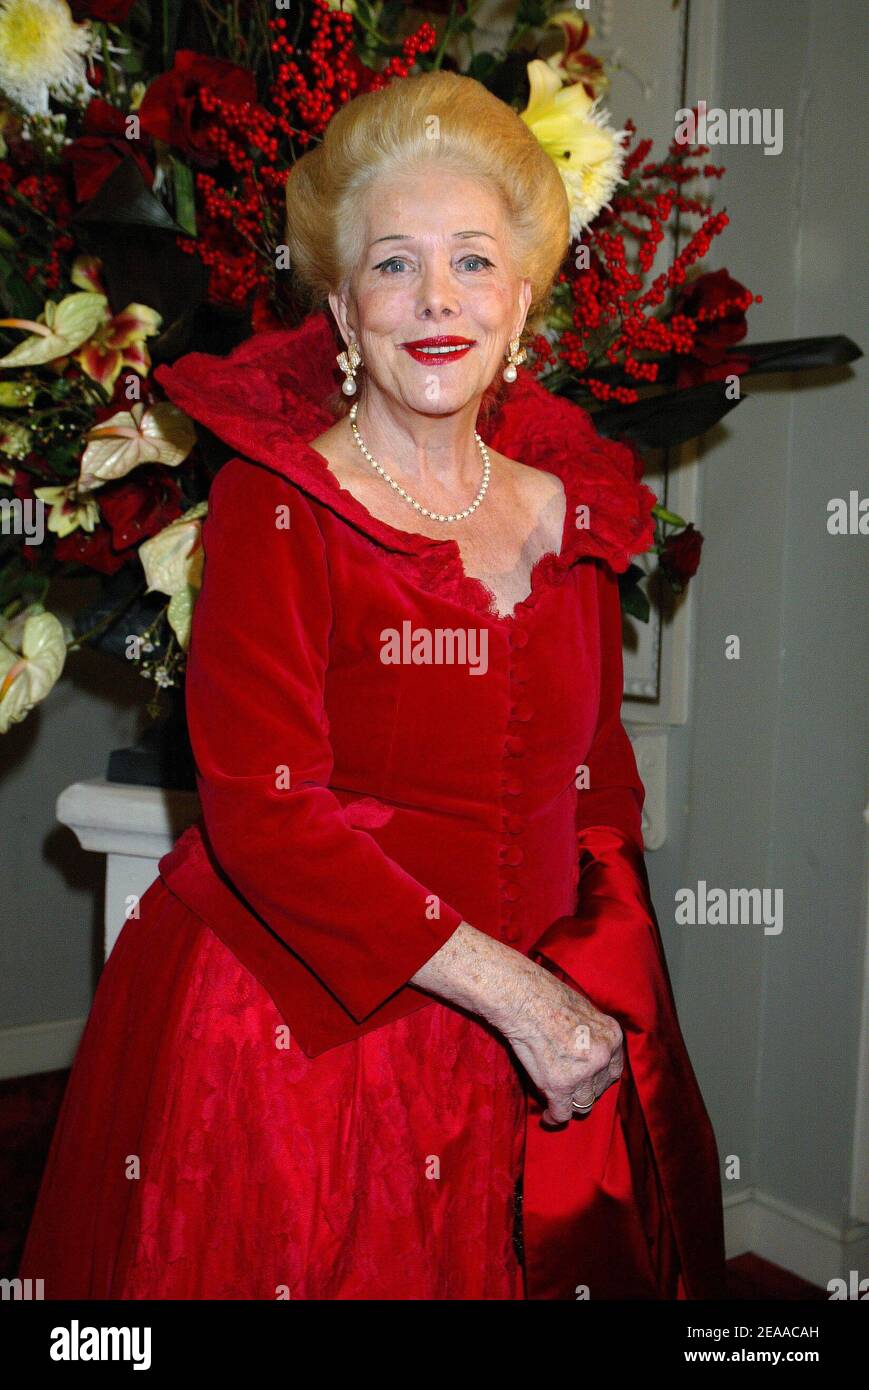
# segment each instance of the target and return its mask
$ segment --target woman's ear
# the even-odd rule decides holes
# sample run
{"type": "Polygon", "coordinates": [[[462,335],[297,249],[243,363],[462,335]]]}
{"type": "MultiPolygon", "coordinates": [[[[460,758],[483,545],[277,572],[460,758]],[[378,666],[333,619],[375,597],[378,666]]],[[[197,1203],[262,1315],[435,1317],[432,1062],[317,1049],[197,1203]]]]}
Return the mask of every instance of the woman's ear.
{"type": "Polygon", "coordinates": [[[519,295],[519,317],[515,331],[511,335],[511,340],[520,336],[524,328],[531,302],[532,297],[531,282],[527,278],[522,280],[519,295]]]}
{"type": "Polygon", "coordinates": [[[330,292],[327,299],[345,344],[349,343],[351,339],[357,337],[349,322],[348,306],[349,302],[347,291],[345,286],[338,292],[330,292]]]}

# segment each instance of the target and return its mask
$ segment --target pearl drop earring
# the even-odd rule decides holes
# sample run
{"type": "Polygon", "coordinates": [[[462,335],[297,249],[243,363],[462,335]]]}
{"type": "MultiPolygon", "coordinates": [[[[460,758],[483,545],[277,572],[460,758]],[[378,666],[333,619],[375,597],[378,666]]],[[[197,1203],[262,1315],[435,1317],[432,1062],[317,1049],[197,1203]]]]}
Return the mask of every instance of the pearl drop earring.
{"type": "Polygon", "coordinates": [[[503,371],[503,379],[510,384],[517,380],[517,367],[526,360],[527,354],[525,349],[520,347],[520,337],[515,337],[510,342],[508,355],[508,364],[503,371]]]}
{"type": "Polygon", "coordinates": [[[341,386],[344,394],[350,396],[356,393],[357,388],[355,373],[362,362],[361,354],[356,344],[355,340],[351,340],[347,351],[342,351],[337,357],[338,366],[345,374],[345,379],[341,386]]]}

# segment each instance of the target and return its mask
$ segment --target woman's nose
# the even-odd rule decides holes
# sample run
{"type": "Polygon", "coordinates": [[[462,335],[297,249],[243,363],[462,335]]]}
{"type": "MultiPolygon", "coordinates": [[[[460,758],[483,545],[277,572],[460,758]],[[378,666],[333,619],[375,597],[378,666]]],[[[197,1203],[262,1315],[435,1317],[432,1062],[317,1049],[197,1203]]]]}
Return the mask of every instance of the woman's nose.
{"type": "Polygon", "coordinates": [[[436,318],[445,313],[452,315],[458,313],[460,308],[456,287],[452,281],[450,263],[438,260],[427,264],[424,268],[419,286],[418,311],[422,316],[427,313],[436,318]]]}

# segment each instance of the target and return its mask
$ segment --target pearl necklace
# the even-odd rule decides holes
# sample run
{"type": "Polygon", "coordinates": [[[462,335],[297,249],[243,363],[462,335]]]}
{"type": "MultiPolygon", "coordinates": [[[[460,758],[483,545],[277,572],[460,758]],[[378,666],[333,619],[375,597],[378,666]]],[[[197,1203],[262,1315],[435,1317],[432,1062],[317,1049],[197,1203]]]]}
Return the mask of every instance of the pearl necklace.
{"type": "Polygon", "coordinates": [[[355,441],[362,453],[378,473],[416,510],[431,520],[441,522],[451,522],[466,518],[473,513],[480,504],[488,488],[490,475],[490,462],[488,450],[480,435],[475,430],[475,438],[480,450],[483,462],[483,478],[481,486],[473,502],[462,511],[448,515],[432,512],[410,496],[397,481],[392,478],[373,457],[364,444],[356,424],[356,416],[359,402],[352,406],[349,417],[355,441]]]}

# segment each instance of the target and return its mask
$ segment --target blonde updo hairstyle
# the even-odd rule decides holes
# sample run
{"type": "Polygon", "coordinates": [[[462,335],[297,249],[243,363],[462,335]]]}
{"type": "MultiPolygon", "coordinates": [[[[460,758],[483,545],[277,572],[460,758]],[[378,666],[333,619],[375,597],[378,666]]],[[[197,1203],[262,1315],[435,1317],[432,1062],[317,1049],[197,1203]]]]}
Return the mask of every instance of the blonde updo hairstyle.
{"type": "Polygon", "coordinates": [[[522,341],[538,329],[569,244],[569,207],[565,188],[554,163],[516,112],[474,79],[444,70],[397,80],[383,89],[357,96],[337,111],[327,126],[322,144],[303,155],[292,167],[286,186],[286,238],[292,270],[312,309],[324,305],[329,294],[345,287],[366,249],[361,201],[371,184],[380,177],[444,169],[486,182],[501,198],[505,207],[513,271],[530,282],[531,300],[522,341]]]}

